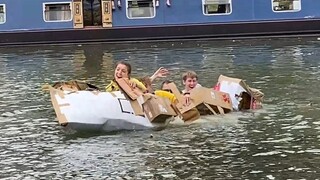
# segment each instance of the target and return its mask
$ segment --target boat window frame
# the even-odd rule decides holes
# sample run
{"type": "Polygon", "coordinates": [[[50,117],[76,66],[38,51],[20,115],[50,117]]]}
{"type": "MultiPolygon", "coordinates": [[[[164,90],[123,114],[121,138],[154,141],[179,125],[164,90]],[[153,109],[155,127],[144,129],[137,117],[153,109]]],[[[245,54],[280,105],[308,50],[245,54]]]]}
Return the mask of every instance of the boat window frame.
{"type": "MultiPolygon", "coordinates": [[[[301,11],[302,7],[301,0],[292,0],[292,2],[297,1],[299,1],[300,8],[299,9],[285,10],[277,10],[279,11],[274,10],[274,1],[276,0],[271,0],[271,8],[274,13],[280,13],[293,12],[297,12],[301,11]]],[[[286,0],[288,1],[290,0],[286,0]]]]}
{"type": "Polygon", "coordinates": [[[6,22],[6,4],[0,4],[0,6],[3,6],[3,14],[4,20],[2,23],[0,20],[0,24],[5,24],[6,22]]]}
{"type": "Polygon", "coordinates": [[[44,2],[43,5],[43,18],[44,22],[49,22],[47,23],[56,22],[68,22],[73,21],[73,3],[69,1],[66,1],[62,2],[44,2]],[[51,21],[46,20],[45,15],[46,17],[45,12],[46,5],[58,5],[61,4],[69,4],[70,8],[70,14],[71,12],[70,19],[66,20],[49,20],[51,21]]]}
{"type": "Polygon", "coordinates": [[[202,11],[203,15],[208,16],[215,16],[226,15],[230,15],[231,14],[233,9],[232,6],[232,0],[226,0],[229,1],[230,7],[230,12],[228,13],[220,13],[206,14],[205,11],[205,5],[208,5],[204,2],[208,0],[202,0],[202,11]]]}
{"type": "Polygon", "coordinates": [[[129,17],[129,12],[128,14],[129,6],[128,8],[129,4],[129,1],[140,1],[138,0],[126,0],[126,17],[131,20],[138,19],[151,19],[156,17],[156,11],[157,13],[156,9],[155,0],[151,0],[153,4],[153,7],[154,15],[150,17],[133,17],[135,18],[129,17]]]}

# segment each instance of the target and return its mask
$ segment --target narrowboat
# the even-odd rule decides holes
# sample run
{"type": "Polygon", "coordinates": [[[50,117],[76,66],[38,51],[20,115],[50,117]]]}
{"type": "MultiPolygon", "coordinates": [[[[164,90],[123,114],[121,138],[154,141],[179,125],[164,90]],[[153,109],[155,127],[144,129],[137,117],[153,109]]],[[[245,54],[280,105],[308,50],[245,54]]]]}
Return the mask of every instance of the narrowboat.
{"type": "Polygon", "coordinates": [[[0,46],[17,45],[48,44],[102,42],[154,41],[209,38],[226,39],[281,36],[299,36],[316,35],[320,33],[320,1],[310,0],[189,0],[34,0],[30,1],[22,0],[0,0],[0,46]]]}

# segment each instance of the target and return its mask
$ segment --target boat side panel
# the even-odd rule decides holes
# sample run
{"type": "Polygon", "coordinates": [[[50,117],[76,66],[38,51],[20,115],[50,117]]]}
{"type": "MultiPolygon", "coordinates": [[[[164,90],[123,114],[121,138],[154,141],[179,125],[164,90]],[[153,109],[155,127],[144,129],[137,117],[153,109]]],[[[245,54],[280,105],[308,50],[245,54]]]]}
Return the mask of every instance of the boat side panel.
{"type": "Polygon", "coordinates": [[[142,27],[144,28],[124,28],[102,29],[89,29],[67,30],[28,32],[4,33],[0,33],[0,46],[17,45],[48,44],[55,43],[75,43],[98,42],[141,41],[183,39],[208,38],[231,39],[244,38],[262,36],[283,36],[294,35],[298,36],[307,35],[314,35],[320,33],[320,20],[313,19],[315,20],[309,20],[281,22],[275,22],[241,23],[219,24],[174,26],[142,27]]]}
{"type": "Polygon", "coordinates": [[[165,24],[177,24],[181,23],[185,24],[192,23],[192,24],[199,23],[225,23],[230,22],[249,21],[253,20],[253,16],[252,11],[253,7],[252,6],[251,0],[246,0],[247,3],[244,3],[238,0],[233,0],[232,3],[231,14],[215,15],[204,15],[201,1],[178,1],[172,0],[172,6],[163,8],[165,12],[165,24]]]}
{"type": "Polygon", "coordinates": [[[291,20],[311,18],[320,18],[320,1],[308,0],[301,0],[301,11],[293,12],[274,12],[272,9],[272,4],[271,0],[232,0],[232,13],[228,15],[204,15],[203,13],[201,1],[172,0],[170,7],[166,6],[165,1],[160,1],[160,6],[156,8],[156,17],[148,19],[128,19],[126,16],[126,5],[121,9],[116,9],[113,13],[113,27],[136,26],[150,26],[166,24],[167,25],[176,25],[199,24],[231,23],[236,22],[247,22],[270,21],[276,21],[280,19],[291,20]]]}
{"type": "Polygon", "coordinates": [[[151,122],[146,118],[139,116],[134,115],[132,107],[129,101],[125,99],[124,95],[119,92],[115,92],[113,94],[106,92],[100,92],[82,91],[72,92],[53,90],[51,88],[51,98],[57,102],[55,108],[56,112],[60,112],[62,114],[57,114],[59,122],[66,123],[92,124],[99,125],[103,128],[107,130],[108,128],[115,129],[117,128],[122,129],[131,129],[137,127],[141,128],[142,127],[148,128],[152,127],[151,122]]]}
{"type": "MultiPolygon", "coordinates": [[[[181,0],[172,0],[169,8],[164,1],[160,1],[160,6],[156,8],[156,15],[154,18],[140,19],[127,19],[126,8],[127,6],[124,0],[121,1],[123,5],[121,9],[117,8],[113,11],[113,27],[135,27],[150,26],[173,25],[202,24],[228,23],[239,22],[255,22],[263,20],[266,21],[274,21],[280,19],[285,19],[292,20],[297,19],[316,18],[320,18],[320,1],[308,0],[302,0],[301,3],[302,8],[301,11],[295,12],[273,12],[272,9],[271,0],[232,0],[232,13],[229,15],[215,15],[207,16],[203,14],[202,5],[201,1],[189,0],[191,1],[181,0]]],[[[61,22],[45,22],[43,18],[43,3],[62,2],[71,2],[71,0],[0,0],[0,4],[6,4],[6,23],[0,25],[0,31],[30,30],[57,29],[73,29],[73,21],[61,22]]]]}
{"type": "Polygon", "coordinates": [[[166,6],[165,1],[160,1],[160,5],[156,9],[156,17],[147,19],[128,19],[126,15],[126,6],[121,9],[117,9],[113,11],[113,27],[134,26],[145,26],[166,24],[169,25],[194,24],[197,23],[201,24],[208,23],[220,22],[224,22],[246,21],[253,20],[252,9],[253,9],[252,5],[251,0],[247,0],[248,3],[243,3],[238,0],[233,0],[233,6],[232,4],[233,13],[226,15],[220,15],[208,16],[203,14],[202,5],[201,1],[189,0],[190,1],[182,0],[172,0],[171,3],[172,3],[170,7],[166,6]],[[245,8],[245,11],[241,10],[245,8]]]}
{"type": "Polygon", "coordinates": [[[5,4],[6,8],[6,23],[0,25],[0,31],[6,31],[25,30],[48,29],[56,29],[69,28],[73,28],[73,21],[61,22],[45,22],[43,16],[43,3],[45,2],[49,3],[54,2],[72,2],[69,0],[13,0],[0,0],[0,4],[5,4]]]}

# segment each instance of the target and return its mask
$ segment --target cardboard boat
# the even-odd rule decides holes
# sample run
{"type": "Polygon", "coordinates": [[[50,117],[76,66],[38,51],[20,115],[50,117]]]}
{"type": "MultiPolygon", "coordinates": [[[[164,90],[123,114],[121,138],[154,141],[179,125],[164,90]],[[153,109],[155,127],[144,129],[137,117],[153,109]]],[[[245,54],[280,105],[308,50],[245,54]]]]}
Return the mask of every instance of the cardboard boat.
{"type": "MultiPolygon", "coordinates": [[[[141,107],[145,106],[145,104],[141,104],[134,103],[120,91],[111,92],[72,90],[63,90],[50,87],[49,89],[52,102],[59,124],[76,130],[81,130],[108,131],[106,132],[124,130],[140,130],[160,128],[167,126],[171,119],[172,115],[170,115],[171,112],[167,111],[168,116],[161,116],[162,121],[153,121],[154,117],[152,112],[148,112],[148,116],[144,115],[136,115],[135,108],[138,108],[137,105],[141,107]],[[150,118],[151,115],[152,121],[150,118]]],[[[165,107],[160,107],[165,111],[166,111],[165,107]]],[[[147,98],[146,102],[148,102],[147,98]]]]}

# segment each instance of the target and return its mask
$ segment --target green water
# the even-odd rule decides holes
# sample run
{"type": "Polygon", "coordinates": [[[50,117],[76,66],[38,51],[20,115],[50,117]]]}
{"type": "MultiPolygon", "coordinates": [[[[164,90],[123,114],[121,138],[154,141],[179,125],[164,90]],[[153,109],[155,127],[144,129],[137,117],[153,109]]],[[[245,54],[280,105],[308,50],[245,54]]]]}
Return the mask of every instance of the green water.
{"type": "MultiPolygon", "coordinates": [[[[320,95],[320,55],[319,51],[320,43],[316,38],[296,39],[275,39],[236,41],[200,41],[144,44],[138,43],[130,44],[59,46],[45,46],[22,48],[0,48],[0,178],[7,179],[156,179],[313,179],[320,177],[320,132],[320,95]],[[212,87],[220,74],[245,79],[250,86],[261,89],[265,94],[264,108],[258,111],[248,112],[236,112],[222,116],[205,117],[190,126],[176,123],[161,131],[118,132],[110,134],[75,134],[60,127],[55,118],[55,114],[50,103],[49,95],[41,91],[41,84],[73,79],[86,80],[103,88],[112,79],[114,63],[119,60],[129,60],[133,67],[133,76],[149,75],[162,65],[170,70],[169,78],[177,83],[181,88],[181,74],[186,70],[195,70],[200,77],[199,81],[203,86],[212,87]]],[[[159,87],[161,81],[157,81],[155,86],[159,87]]]]}

